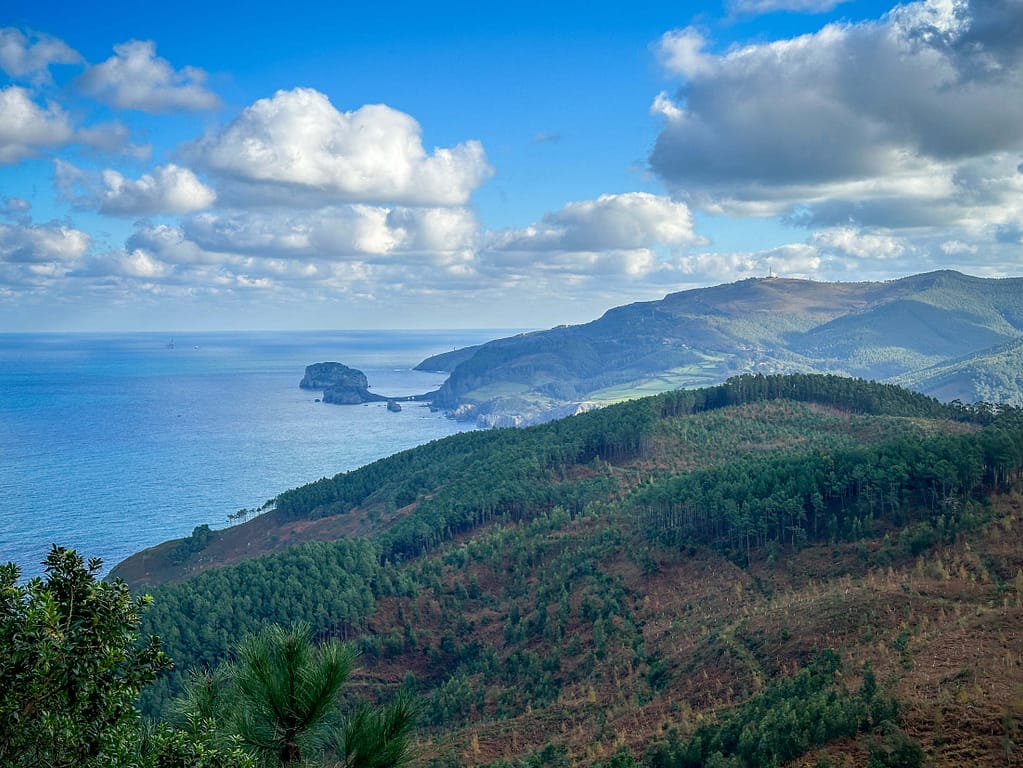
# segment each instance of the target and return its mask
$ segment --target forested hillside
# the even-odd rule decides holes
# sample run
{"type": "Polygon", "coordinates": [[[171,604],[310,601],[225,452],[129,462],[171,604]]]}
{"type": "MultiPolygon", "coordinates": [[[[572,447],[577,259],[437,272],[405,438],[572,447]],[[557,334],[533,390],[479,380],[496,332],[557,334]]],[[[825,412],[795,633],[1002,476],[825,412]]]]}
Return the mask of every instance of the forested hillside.
{"type": "Polygon", "coordinates": [[[950,361],[943,362],[925,369],[905,374],[896,378],[894,383],[919,391],[926,391],[943,400],[950,401],[956,399],[966,402],[1003,402],[1016,407],[1023,407],[1023,340],[1018,340],[950,361]]]}
{"type": "Polygon", "coordinates": [[[1023,552],[1020,548],[1023,419],[1016,409],[949,405],[894,387],[832,376],[743,376],[718,387],[662,394],[532,428],[460,434],[288,492],[265,519],[164,547],[180,561],[159,571],[183,582],[149,587],[155,599],[144,628],[162,636],[178,670],[158,683],[145,702],[152,712],[164,707],[188,668],[222,661],[238,638],[271,622],[308,621],[318,636],[347,638],[363,650],[357,693],[386,701],[401,689],[422,696],[420,765],[758,765],[787,763],[909,765],[925,755],[939,765],[1002,765],[1014,753],[1023,706],[1023,669],[1017,629],[1023,617],[1023,552]],[[279,550],[219,568],[250,553],[256,537],[279,550]],[[343,529],[364,532],[331,541],[301,541],[309,536],[343,529]]]}

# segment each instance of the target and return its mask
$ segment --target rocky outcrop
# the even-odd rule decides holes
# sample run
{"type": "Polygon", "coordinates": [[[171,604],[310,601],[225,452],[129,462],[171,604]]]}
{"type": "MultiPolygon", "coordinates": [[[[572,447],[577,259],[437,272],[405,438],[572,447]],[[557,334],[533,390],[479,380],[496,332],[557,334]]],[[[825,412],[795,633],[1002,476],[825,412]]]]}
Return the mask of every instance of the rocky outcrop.
{"type": "Polygon", "coordinates": [[[303,389],[323,390],[322,402],[333,404],[355,404],[385,401],[389,398],[368,392],[368,379],[363,372],[349,367],[337,362],[323,362],[306,366],[305,375],[299,385],[303,389]]]}
{"type": "Polygon", "coordinates": [[[306,366],[305,374],[299,385],[302,389],[325,390],[338,386],[356,389],[368,389],[368,380],[363,372],[349,367],[337,362],[323,362],[306,366]]]}
{"type": "Polygon", "coordinates": [[[363,388],[354,388],[341,385],[324,390],[323,395],[322,402],[330,404],[339,404],[344,405],[386,401],[387,398],[374,394],[363,388]]]}

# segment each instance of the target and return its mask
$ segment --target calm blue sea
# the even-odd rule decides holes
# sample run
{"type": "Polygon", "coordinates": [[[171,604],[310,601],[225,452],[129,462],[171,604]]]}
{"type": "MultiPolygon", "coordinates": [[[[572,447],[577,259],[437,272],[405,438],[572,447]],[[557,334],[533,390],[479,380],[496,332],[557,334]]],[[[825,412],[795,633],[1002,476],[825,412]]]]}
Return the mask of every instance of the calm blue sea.
{"type": "Polygon", "coordinates": [[[244,507],[254,508],[287,489],[468,428],[418,404],[405,404],[401,413],[389,413],[383,404],[333,406],[314,402],[318,394],[297,388],[307,364],[335,360],[365,371],[373,392],[397,396],[426,392],[439,386],[446,376],[410,370],[427,356],[507,334],[491,330],[427,332],[334,332],[139,334],[0,334],[0,562],[16,561],[26,576],[41,574],[40,562],[53,543],[76,548],[86,557],[102,557],[105,571],[131,553],[168,539],[188,535],[196,525],[227,526],[227,515],[244,507]]]}

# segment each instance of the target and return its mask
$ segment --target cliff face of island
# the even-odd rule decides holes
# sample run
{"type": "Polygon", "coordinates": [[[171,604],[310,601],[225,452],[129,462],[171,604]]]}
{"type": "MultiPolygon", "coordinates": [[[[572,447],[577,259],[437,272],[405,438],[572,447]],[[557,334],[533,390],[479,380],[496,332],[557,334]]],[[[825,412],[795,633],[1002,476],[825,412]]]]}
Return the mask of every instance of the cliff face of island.
{"type": "Polygon", "coordinates": [[[368,391],[368,379],[362,371],[354,369],[337,362],[320,362],[306,367],[304,376],[299,385],[302,389],[323,390],[322,400],[326,403],[337,404],[355,404],[386,401],[389,399],[368,391]]]}

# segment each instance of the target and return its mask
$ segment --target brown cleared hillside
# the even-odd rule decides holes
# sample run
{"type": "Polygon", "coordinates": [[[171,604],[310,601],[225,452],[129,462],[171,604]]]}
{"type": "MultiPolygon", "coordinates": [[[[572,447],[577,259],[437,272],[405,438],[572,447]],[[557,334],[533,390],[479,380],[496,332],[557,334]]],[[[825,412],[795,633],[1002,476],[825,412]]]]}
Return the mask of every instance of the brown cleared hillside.
{"type": "MultiPolygon", "coordinates": [[[[676,727],[683,735],[761,689],[769,679],[794,673],[820,648],[833,648],[841,654],[850,688],[860,685],[859,671],[869,662],[881,684],[903,703],[903,726],[924,748],[932,766],[1008,765],[1014,723],[1023,717],[1023,596],[1016,591],[1015,575],[1023,566],[1023,551],[1016,545],[1023,528],[1023,496],[1016,492],[993,498],[992,521],[953,544],[936,548],[922,557],[897,557],[883,566],[882,538],[862,544],[822,545],[744,569],[707,549],[679,553],[660,548],[648,552],[653,561],[636,562],[642,539],[626,540],[596,566],[600,579],[618,585],[620,600],[616,620],[595,639],[594,624],[578,614],[595,593],[593,583],[573,582],[558,667],[567,681],[553,701],[537,703],[518,681],[485,686],[482,675],[467,682],[482,689],[482,707],[466,712],[463,721],[425,729],[420,764],[478,766],[555,747],[580,766],[609,756],[623,746],[640,755],[644,746],[676,727]],[[671,682],[658,692],[650,688],[651,658],[666,670],[671,682]]],[[[366,693],[398,683],[410,672],[427,681],[463,643],[475,642],[494,650],[499,667],[517,654],[550,651],[551,640],[542,634],[507,642],[507,616],[518,614],[523,622],[535,621],[537,593],[561,560],[590,557],[603,525],[595,519],[578,519],[544,538],[545,555],[524,568],[509,558],[498,568],[470,561],[458,566],[473,544],[452,545],[439,571],[430,563],[434,588],[417,600],[394,600],[382,605],[370,628],[383,637],[414,616],[416,644],[387,659],[364,658],[361,682],[366,693]],[[521,579],[527,587],[520,596],[507,597],[509,583],[521,579]],[[467,600],[463,593],[470,582],[478,587],[478,597],[467,600]]],[[[833,765],[865,765],[870,736],[830,744],[794,764],[811,765],[826,752],[833,765]]],[[[482,536],[486,539],[515,534],[496,532],[482,536]]]]}

